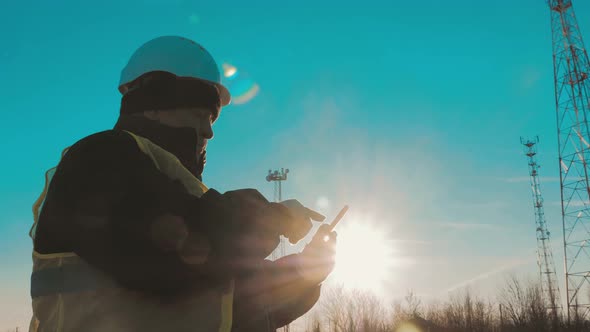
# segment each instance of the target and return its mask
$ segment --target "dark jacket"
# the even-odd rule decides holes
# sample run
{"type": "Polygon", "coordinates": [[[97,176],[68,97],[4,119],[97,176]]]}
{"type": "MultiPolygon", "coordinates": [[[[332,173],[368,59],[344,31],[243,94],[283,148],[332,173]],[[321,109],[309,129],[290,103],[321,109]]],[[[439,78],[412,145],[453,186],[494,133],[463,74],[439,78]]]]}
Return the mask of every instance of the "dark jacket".
{"type": "Polygon", "coordinates": [[[39,218],[34,244],[35,250],[41,253],[74,252],[87,262],[110,275],[123,287],[151,294],[167,302],[190,291],[211,287],[232,278],[236,278],[233,331],[272,331],[287,324],[302,315],[314,305],[319,296],[320,286],[308,283],[297,274],[293,265],[298,255],[291,255],[273,262],[261,259],[258,265],[247,271],[229,271],[221,262],[231,244],[225,242],[229,233],[239,231],[235,224],[228,221],[228,213],[233,207],[228,205],[221,193],[211,189],[198,199],[190,195],[182,185],[159,172],[148,157],[140,151],[132,137],[121,130],[125,129],[147,138],[176,155],[186,168],[198,176],[202,168],[195,156],[196,139],[190,131],[168,131],[149,121],[120,121],[114,129],[88,136],[71,147],[56,170],[39,218]],[[168,214],[182,216],[190,232],[199,234],[211,242],[211,259],[198,266],[186,264],[175,251],[164,250],[153,241],[153,222],[157,217],[168,214]]]}

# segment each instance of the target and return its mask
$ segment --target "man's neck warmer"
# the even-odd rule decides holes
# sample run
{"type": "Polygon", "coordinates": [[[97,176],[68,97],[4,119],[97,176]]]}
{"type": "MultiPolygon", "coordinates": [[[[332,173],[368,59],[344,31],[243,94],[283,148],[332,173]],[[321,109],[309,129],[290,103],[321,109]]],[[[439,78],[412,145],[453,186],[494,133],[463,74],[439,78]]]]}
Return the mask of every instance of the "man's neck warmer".
{"type": "Polygon", "coordinates": [[[115,125],[114,129],[119,130],[126,130],[150,140],[169,152],[175,155],[186,168],[200,180],[202,179],[202,174],[205,162],[205,153],[199,156],[197,150],[197,144],[198,140],[196,131],[192,128],[176,128],[163,125],[158,122],[139,116],[129,116],[121,115],[115,125]]]}

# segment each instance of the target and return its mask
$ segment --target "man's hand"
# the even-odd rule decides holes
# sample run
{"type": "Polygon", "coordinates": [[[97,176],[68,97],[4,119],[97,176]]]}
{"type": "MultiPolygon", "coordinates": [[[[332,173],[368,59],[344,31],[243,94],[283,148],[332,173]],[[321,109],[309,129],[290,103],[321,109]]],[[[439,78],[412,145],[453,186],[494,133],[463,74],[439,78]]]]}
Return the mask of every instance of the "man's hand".
{"type": "Polygon", "coordinates": [[[305,237],[312,227],[312,220],[317,221],[321,221],[325,220],[325,216],[304,206],[298,201],[294,199],[281,202],[283,206],[287,207],[293,218],[290,223],[284,224],[285,230],[280,234],[284,236],[293,244],[298,242],[305,237]]]}
{"type": "Polygon", "coordinates": [[[335,265],[336,245],[336,239],[337,235],[335,231],[329,232],[330,226],[326,224],[321,226],[311,241],[298,256],[298,270],[301,276],[313,283],[318,284],[325,280],[332,271],[335,265]]]}
{"type": "Polygon", "coordinates": [[[242,189],[227,192],[223,195],[223,199],[227,204],[232,221],[235,226],[234,234],[228,234],[230,243],[237,251],[237,255],[261,259],[267,257],[277,247],[280,242],[280,236],[285,226],[289,224],[295,223],[295,218],[286,207],[277,203],[270,203],[264,196],[254,189],[242,189]]]}

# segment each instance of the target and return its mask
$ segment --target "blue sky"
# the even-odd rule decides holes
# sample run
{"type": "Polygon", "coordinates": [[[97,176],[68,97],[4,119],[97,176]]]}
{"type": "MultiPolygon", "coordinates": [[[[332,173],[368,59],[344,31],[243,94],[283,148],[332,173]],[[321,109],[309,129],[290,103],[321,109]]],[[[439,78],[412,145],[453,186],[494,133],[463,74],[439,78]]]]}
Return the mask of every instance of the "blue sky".
{"type": "MultiPolygon", "coordinates": [[[[284,193],[314,207],[321,196],[332,202],[321,210],[331,216],[343,203],[351,204],[351,216],[371,220],[397,243],[399,253],[408,261],[385,288],[392,297],[403,295],[407,288],[430,297],[465,284],[485,292],[501,282],[504,272],[535,274],[535,232],[526,161],[518,137],[540,135],[539,156],[547,217],[554,239],[557,270],[562,271],[558,173],[549,14],[545,1],[492,2],[474,1],[364,1],[360,7],[334,1],[258,2],[102,1],[100,6],[86,6],[82,1],[58,1],[8,2],[0,13],[0,99],[2,103],[1,147],[5,157],[1,173],[0,210],[0,329],[24,325],[31,311],[28,296],[31,241],[26,235],[32,221],[30,206],[42,189],[44,170],[55,165],[62,149],[88,134],[111,128],[117,117],[120,98],[117,88],[120,71],[133,51],[144,42],[159,35],[182,35],[200,42],[221,62],[228,61],[244,71],[261,86],[259,94],[249,104],[226,107],[214,128],[216,136],[209,146],[205,183],[219,191],[254,186],[270,197],[272,189],[263,179],[269,168],[288,167],[293,171],[284,193]]],[[[579,0],[574,4],[583,35],[590,39],[590,4],[579,0]]]]}

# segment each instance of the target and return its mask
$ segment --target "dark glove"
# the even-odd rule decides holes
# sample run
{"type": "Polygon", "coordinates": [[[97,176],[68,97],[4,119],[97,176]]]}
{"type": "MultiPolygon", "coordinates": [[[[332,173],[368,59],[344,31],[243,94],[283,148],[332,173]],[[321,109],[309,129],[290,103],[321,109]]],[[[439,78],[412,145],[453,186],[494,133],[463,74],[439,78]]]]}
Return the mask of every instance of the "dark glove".
{"type": "Polygon", "coordinates": [[[326,224],[321,226],[311,241],[298,256],[298,260],[297,268],[300,275],[307,280],[315,284],[318,284],[325,280],[333,270],[335,265],[336,245],[336,241],[337,235],[335,231],[329,232],[330,226],[326,224]]]}
{"type": "Polygon", "coordinates": [[[270,255],[280,242],[280,236],[283,232],[286,226],[294,223],[294,216],[290,213],[288,208],[280,204],[269,202],[264,196],[254,189],[243,189],[241,190],[229,191],[222,195],[224,204],[229,211],[227,211],[230,222],[233,226],[225,241],[235,256],[239,260],[236,264],[248,266],[255,263],[255,261],[263,259],[270,255]]]}
{"type": "Polygon", "coordinates": [[[304,206],[298,201],[293,199],[281,202],[282,205],[287,207],[293,216],[293,223],[285,225],[286,227],[281,234],[282,235],[289,239],[290,243],[294,244],[298,242],[308,234],[312,227],[312,220],[321,222],[325,220],[325,216],[304,206]]]}

